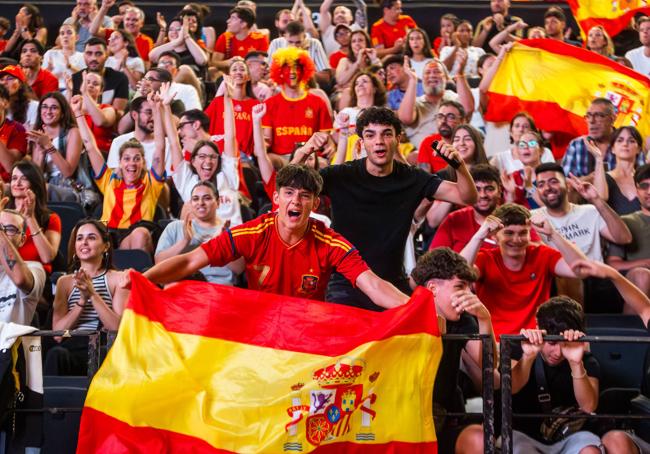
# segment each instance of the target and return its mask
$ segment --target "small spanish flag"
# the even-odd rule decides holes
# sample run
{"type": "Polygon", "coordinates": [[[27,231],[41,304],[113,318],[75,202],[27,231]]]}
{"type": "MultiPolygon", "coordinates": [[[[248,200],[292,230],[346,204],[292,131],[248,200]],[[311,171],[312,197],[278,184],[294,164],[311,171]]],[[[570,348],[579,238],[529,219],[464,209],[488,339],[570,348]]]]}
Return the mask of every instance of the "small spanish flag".
{"type": "Polygon", "coordinates": [[[287,453],[298,452],[337,453],[429,453],[438,451],[432,416],[433,383],[442,351],[432,293],[422,288],[417,289],[408,305],[378,314],[350,307],[196,282],[184,282],[161,291],[140,275],[132,271],[132,293],[116,341],[90,387],[83,411],[77,453],[287,453]]]}
{"type": "Polygon", "coordinates": [[[614,36],[627,27],[630,21],[636,14],[641,13],[647,14],[650,13],[650,6],[646,0],[567,0],[573,15],[581,30],[582,39],[586,41],[586,35],[593,26],[599,25],[603,27],[610,36],[614,36]]]}
{"type": "Polygon", "coordinates": [[[586,134],[587,130],[584,116],[592,100],[598,97],[609,98],[617,109],[616,127],[627,125],[636,126],[644,137],[650,134],[650,79],[643,75],[598,54],[559,41],[547,39],[535,39],[518,41],[504,58],[488,90],[489,101],[485,119],[491,121],[510,121],[517,112],[526,111],[532,115],[540,129],[573,137],[586,134]]]}

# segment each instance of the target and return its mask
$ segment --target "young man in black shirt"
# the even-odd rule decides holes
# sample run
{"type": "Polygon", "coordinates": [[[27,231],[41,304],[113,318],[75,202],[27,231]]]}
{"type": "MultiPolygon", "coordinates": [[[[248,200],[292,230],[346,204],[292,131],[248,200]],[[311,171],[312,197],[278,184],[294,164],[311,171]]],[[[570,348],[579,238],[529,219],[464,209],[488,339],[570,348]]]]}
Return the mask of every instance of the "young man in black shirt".
{"type": "MultiPolygon", "coordinates": [[[[512,380],[512,408],[514,413],[541,413],[560,408],[570,408],[579,409],[586,413],[594,412],[598,406],[600,369],[597,361],[588,351],[588,343],[578,341],[584,334],[584,314],[582,308],[577,302],[566,296],[557,296],[539,306],[536,316],[538,329],[523,329],[520,333],[528,339],[521,343],[521,353],[513,353],[512,380]],[[563,336],[567,342],[544,342],[544,334],[563,336]]],[[[513,443],[514,453],[548,452],[563,453],[600,454],[600,438],[591,432],[581,430],[555,441],[543,435],[542,426],[543,420],[536,418],[518,418],[513,421],[513,443]]]]}
{"type": "MultiPolygon", "coordinates": [[[[459,153],[451,145],[443,144],[441,148],[442,154],[459,162],[457,182],[442,181],[439,177],[395,160],[402,126],[394,112],[385,107],[370,107],[362,111],[356,120],[356,130],[367,157],[340,165],[330,166],[319,171],[324,180],[323,193],[331,198],[333,227],[357,247],[366,263],[382,278],[390,282],[405,293],[410,293],[408,282],[403,267],[404,250],[414,214],[423,198],[444,200],[459,205],[472,205],[476,200],[477,194],[474,182],[459,153]]],[[[332,302],[351,305],[372,310],[381,310],[339,274],[333,274],[326,299],[332,302]]],[[[294,162],[303,161],[317,149],[311,139],[306,145],[296,151],[294,162]]]]}
{"type": "MultiPolygon", "coordinates": [[[[492,338],[492,348],[496,355],[496,345],[489,312],[475,294],[471,293],[470,286],[477,278],[477,274],[460,255],[448,248],[437,248],[423,255],[412,272],[411,277],[416,284],[427,288],[433,293],[441,334],[489,334],[492,338]]],[[[462,351],[467,351],[469,367],[481,370],[481,341],[455,341],[443,340],[443,351],[434,385],[433,398],[433,408],[435,413],[455,412],[464,412],[463,399],[457,391],[462,351]]],[[[447,417],[443,419],[434,415],[439,452],[444,453],[472,453],[483,452],[483,427],[478,424],[471,424],[463,418],[447,417]]],[[[482,383],[475,383],[479,388],[482,383]]]]}

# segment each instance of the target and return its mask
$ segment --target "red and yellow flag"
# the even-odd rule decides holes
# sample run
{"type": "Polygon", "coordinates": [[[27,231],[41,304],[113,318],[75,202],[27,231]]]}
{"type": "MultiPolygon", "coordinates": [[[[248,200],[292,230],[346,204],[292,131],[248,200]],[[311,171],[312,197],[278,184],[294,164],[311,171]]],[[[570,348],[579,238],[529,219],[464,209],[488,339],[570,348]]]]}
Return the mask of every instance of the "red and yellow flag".
{"type": "Polygon", "coordinates": [[[593,26],[599,25],[603,27],[610,36],[614,36],[627,27],[631,19],[638,13],[650,14],[650,6],[646,0],[568,0],[569,5],[574,17],[580,28],[583,40],[586,40],[586,35],[593,26]]]}
{"type": "Polygon", "coordinates": [[[438,451],[432,416],[432,389],[442,351],[432,293],[420,287],[407,305],[380,314],[349,307],[196,282],[184,282],[162,291],[133,271],[131,299],[123,315],[118,337],[101,369],[92,381],[83,411],[77,453],[145,453],[162,452],[251,453],[334,452],[373,453],[429,453],[438,451]]]}
{"type": "Polygon", "coordinates": [[[484,116],[485,120],[509,122],[517,112],[526,111],[532,115],[540,129],[576,137],[587,133],[584,116],[592,100],[597,97],[609,98],[618,110],[615,126],[630,125],[636,126],[643,136],[650,135],[650,79],[607,58],[584,49],[550,39],[536,39],[517,41],[502,62],[488,90],[489,99],[488,110],[484,116]]]}

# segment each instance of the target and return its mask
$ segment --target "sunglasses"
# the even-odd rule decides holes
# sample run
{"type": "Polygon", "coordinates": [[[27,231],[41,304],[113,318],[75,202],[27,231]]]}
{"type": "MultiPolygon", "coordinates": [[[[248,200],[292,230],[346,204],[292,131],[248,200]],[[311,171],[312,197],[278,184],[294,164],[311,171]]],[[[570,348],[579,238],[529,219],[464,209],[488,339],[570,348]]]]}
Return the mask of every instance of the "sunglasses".
{"type": "Polygon", "coordinates": [[[535,140],[523,141],[523,140],[518,142],[518,147],[521,148],[535,148],[538,146],[538,142],[539,141],[535,140]]]}

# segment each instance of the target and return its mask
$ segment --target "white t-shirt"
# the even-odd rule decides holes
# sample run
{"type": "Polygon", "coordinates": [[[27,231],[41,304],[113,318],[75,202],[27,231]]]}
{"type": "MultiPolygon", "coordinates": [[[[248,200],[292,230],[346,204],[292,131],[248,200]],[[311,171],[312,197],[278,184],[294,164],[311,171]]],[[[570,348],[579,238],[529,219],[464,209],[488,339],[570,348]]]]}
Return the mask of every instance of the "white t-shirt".
{"type": "MultiPolygon", "coordinates": [[[[230,225],[235,226],[242,223],[241,211],[238,193],[239,184],[238,163],[238,159],[222,154],[221,157],[222,161],[221,170],[217,175],[217,188],[219,192],[219,207],[216,214],[224,221],[230,220],[230,225]]],[[[187,161],[183,160],[175,171],[172,176],[175,185],[183,201],[186,202],[191,199],[191,192],[194,187],[200,180],[197,174],[192,171],[191,164],[187,161]]]]}
{"type": "MultiPolygon", "coordinates": [[[[523,163],[519,160],[514,158],[510,148],[504,151],[495,155],[491,159],[491,164],[498,168],[500,171],[505,170],[509,174],[524,168],[523,163]]],[[[541,163],[551,162],[555,162],[555,159],[551,151],[545,147],[542,154],[541,159],[541,163]]]]}
{"type": "MultiPolygon", "coordinates": [[[[577,246],[589,259],[601,262],[603,261],[600,232],[606,225],[605,221],[599,213],[595,206],[590,204],[578,205],[574,204],[570,204],[570,210],[567,215],[560,217],[550,216],[546,207],[539,208],[532,211],[533,214],[540,212],[546,216],[557,231],[566,239],[577,246]]],[[[552,241],[546,244],[556,247],[552,241]]],[[[541,235],[542,239],[546,242],[544,235],[541,235]]]]}
{"type": "MultiPolygon", "coordinates": [[[[115,138],[111,144],[107,160],[107,166],[112,169],[115,169],[119,167],[119,150],[122,144],[135,137],[135,132],[129,132],[115,138]]],[[[155,150],[155,141],[141,142],[144,148],[145,156],[146,169],[150,168],[155,150]]],[[[172,168],[172,163],[169,144],[166,138],[165,140],[166,147],[165,152],[165,168],[168,175],[171,174],[172,168]]]]}
{"type": "MultiPolygon", "coordinates": [[[[143,74],[146,72],[144,62],[141,57],[127,57],[126,62],[126,66],[131,71],[137,71],[143,74]]],[[[105,63],[105,67],[109,67],[117,71],[119,71],[117,59],[112,55],[107,58],[105,63]]]]}
{"type": "Polygon", "coordinates": [[[175,99],[182,101],[184,105],[185,111],[189,110],[196,109],[204,110],[201,104],[199,96],[195,88],[188,84],[172,82],[170,89],[172,93],[176,93],[175,99]]]}
{"type": "Polygon", "coordinates": [[[625,56],[632,64],[633,68],[638,72],[646,76],[650,76],[650,57],[645,56],[644,51],[644,46],[642,46],[631,50],[626,53],[625,56]]]}
{"type": "MultiPolygon", "coordinates": [[[[486,53],[481,47],[470,46],[464,49],[467,51],[467,62],[465,66],[464,73],[466,76],[473,77],[478,77],[477,66],[479,58],[486,53]]],[[[443,61],[451,55],[454,49],[454,46],[445,46],[440,51],[440,60],[443,61]]],[[[452,77],[458,73],[458,65],[455,61],[450,72],[449,72],[452,77]]]]}
{"type": "Polygon", "coordinates": [[[83,57],[83,53],[76,51],[69,57],[69,64],[74,67],[74,71],[66,66],[66,63],[63,51],[60,49],[53,48],[44,53],[42,67],[52,72],[59,81],[59,88],[63,93],[65,90],[65,74],[72,76],[73,73],[86,68],[86,65],[83,57]]]}
{"type": "Polygon", "coordinates": [[[37,304],[42,294],[45,285],[46,275],[41,263],[33,261],[24,262],[32,273],[34,281],[33,287],[30,293],[26,294],[18,288],[4,271],[0,269],[0,322],[8,323],[11,322],[24,325],[30,325],[32,321],[37,304]]]}
{"type": "Polygon", "coordinates": [[[411,67],[415,72],[418,78],[418,79],[422,80],[423,76],[423,72],[425,67],[429,62],[433,61],[433,58],[425,58],[424,60],[420,61],[416,61],[411,58],[409,59],[411,67]]]}
{"type": "MultiPolygon", "coordinates": [[[[26,121],[22,124],[28,132],[33,129],[37,120],[39,102],[35,100],[30,100],[28,106],[26,116],[26,121]]],[[[13,120],[13,116],[12,112],[6,111],[6,117],[13,120]]]]}

